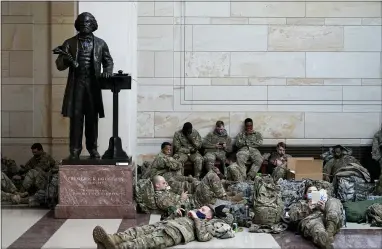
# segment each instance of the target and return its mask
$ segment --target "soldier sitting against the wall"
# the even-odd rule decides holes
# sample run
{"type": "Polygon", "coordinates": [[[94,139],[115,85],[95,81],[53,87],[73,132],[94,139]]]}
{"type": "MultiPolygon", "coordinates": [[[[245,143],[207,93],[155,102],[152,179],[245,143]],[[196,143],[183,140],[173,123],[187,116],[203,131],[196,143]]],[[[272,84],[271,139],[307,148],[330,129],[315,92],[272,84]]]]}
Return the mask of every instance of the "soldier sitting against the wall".
{"type": "Polygon", "coordinates": [[[142,178],[146,179],[151,178],[152,178],[157,175],[163,176],[167,181],[174,176],[182,176],[182,171],[183,166],[181,162],[175,159],[171,156],[172,152],[172,147],[171,143],[167,142],[163,142],[161,146],[161,152],[156,156],[151,164],[145,171],[145,173],[142,178]]]}
{"type": "Polygon", "coordinates": [[[286,180],[287,174],[287,164],[288,158],[292,157],[290,155],[285,153],[286,151],[286,144],[283,142],[279,142],[276,147],[276,152],[271,153],[271,154],[268,160],[268,167],[272,167],[273,169],[272,176],[275,181],[277,181],[281,178],[286,180]]]}
{"type": "Polygon", "coordinates": [[[227,133],[224,127],[224,121],[217,121],[214,131],[207,134],[203,141],[203,148],[205,149],[204,162],[206,166],[207,171],[214,167],[215,161],[218,160],[221,162],[223,169],[223,173],[226,177],[226,169],[225,165],[226,153],[232,151],[231,137],[227,133]]]}
{"type": "Polygon", "coordinates": [[[252,161],[252,165],[248,173],[247,179],[252,180],[256,177],[256,175],[260,168],[263,162],[263,158],[258,148],[263,143],[263,139],[261,133],[253,130],[253,123],[252,119],[248,118],[244,120],[245,130],[237,135],[236,141],[236,145],[239,150],[236,155],[237,159],[237,164],[241,167],[245,167],[248,160],[252,161]]]}
{"type": "Polygon", "coordinates": [[[342,226],[343,207],[340,201],[335,198],[327,197],[327,201],[322,200],[315,204],[312,204],[312,192],[318,190],[316,186],[310,184],[306,186],[304,193],[304,199],[291,205],[288,213],[290,221],[295,224],[298,224],[298,229],[302,236],[312,240],[314,244],[323,249],[327,249],[332,248],[332,244],[334,240],[334,235],[339,231],[342,226]]]}
{"type": "Polygon", "coordinates": [[[381,128],[376,132],[373,138],[372,149],[372,157],[375,161],[379,163],[380,169],[380,175],[378,185],[376,190],[376,194],[377,193],[382,195],[382,125],[381,123],[381,128]]]}
{"type": "Polygon", "coordinates": [[[58,173],[58,166],[55,160],[49,155],[44,151],[42,146],[40,143],[36,143],[31,146],[32,154],[33,152],[33,157],[28,161],[24,167],[23,171],[26,173],[21,188],[23,191],[27,191],[31,195],[35,194],[38,190],[45,190],[45,188],[49,182],[52,175],[58,173]]]}
{"type": "Polygon", "coordinates": [[[341,145],[337,145],[333,147],[333,155],[334,157],[327,162],[324,166],[323,172],[324,174],[324,180],[330,182],[332,182],[334,176],[338,170],[350,164],[351,163],[355,163],[359,165],[361,165],[357,159],[350,155],[345,154],[344,152],[345,148],[341,145]]]}
{"type": "Polygon", "coordinates": [[[202,147],[202,140],[200,135],[198,131],[192,128],[192,123],[186,122],[181,130],[175,132],[173,139],[174,154],[173,158],[180,161],[184,165],[185,162],[189,160],[193,163],[194,169],[194,177],[199,178],[202,170],[203,162],[203,158],[198,150],[202,147]]]}
{"type": "Polygon", "coordinates": [[[214,209],[210,206],[203,206],[198,209],[190,211],[179,208],[173,213],[179,217],[169,220],[157,222],[153,224],[130,228],[123,232],[108,235],[102,227],[98,226],[93,230],[93,237],[98,249],[119,249],[142,248],[153,249],[170,247],[184,243],[185,244],[195,240],[202,242],[206,242],[215,237],[220,239],[233,238],[235,235],[231,227],[234,219],[232,215],[223,211],[224,209],[219,206],[214,209]]]}

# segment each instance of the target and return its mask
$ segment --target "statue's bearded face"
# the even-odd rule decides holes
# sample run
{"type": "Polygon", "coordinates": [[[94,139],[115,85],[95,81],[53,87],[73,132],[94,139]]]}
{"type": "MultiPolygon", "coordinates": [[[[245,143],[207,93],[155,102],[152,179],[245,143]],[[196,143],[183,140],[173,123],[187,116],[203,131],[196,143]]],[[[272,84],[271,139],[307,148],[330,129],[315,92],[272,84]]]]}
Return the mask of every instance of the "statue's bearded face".
{"type": "Polygon", "coordinates": [[[83,15],[79,17],[79,32],[83,34],[89,34],[93,32],[92,28],[92,24],[90,16],[86,15],[83,15]]]}

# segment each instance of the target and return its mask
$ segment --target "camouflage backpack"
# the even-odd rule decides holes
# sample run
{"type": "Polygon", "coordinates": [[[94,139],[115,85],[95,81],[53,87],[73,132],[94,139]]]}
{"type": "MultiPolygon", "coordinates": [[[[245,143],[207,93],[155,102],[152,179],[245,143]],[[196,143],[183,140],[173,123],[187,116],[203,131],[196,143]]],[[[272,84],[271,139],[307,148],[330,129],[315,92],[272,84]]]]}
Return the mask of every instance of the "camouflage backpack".
{"type": "Polygon", "coordinates": [[[280,187],[281,191],[282,199],[285,208],[289,208],[292,204],[302,199],[305,188],[305,181],[293,181],[280,179],[276,182],[280,187]]]}
{"type": "Polygon", "coordinates": [[[135,186],[135,200],[138,205],[143,212],[146,213],[150,213],[150,210],[156,210],[157,208],[155,200],[154,195],[155,194],[153,185],[150,179],[139,179],[135,186]]]}
{"type": "Polygon", "coordinates": [[[371,226],[374,227],[382,227],[382,204],[380,203],[375,203],[368,207],[368,208],[366,212],[366,215],[369,223],[371,223],[371,226]]]}
{"type": "Polygon", "coordinates": [[[247,182],[238,182],[228,187],[227,192],[232,192],[237,194],[241,193],[242,194],[244,199],[246,200],[249,206],[252,206],[253,202],[253,197],[254,187],[253,183],[247,182]]]}
{"type": "Polygon", "coordinates": [[[284,204],[282,201],[281,194],[281,190],[279,185],[275,184],[273,180],[269,175],[265,177],[256,177],[254,184],[254,216],[251,223],[262,225],[268,225],[280,223],[282,215],[284,206],[284,204]]]}

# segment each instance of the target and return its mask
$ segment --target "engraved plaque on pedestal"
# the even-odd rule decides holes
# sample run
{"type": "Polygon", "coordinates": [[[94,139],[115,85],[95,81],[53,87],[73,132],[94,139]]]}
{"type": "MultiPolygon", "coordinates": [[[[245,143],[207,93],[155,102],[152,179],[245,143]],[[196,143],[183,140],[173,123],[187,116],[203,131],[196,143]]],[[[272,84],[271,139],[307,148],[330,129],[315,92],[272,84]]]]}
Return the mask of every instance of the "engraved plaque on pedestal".
{"type": "Polygon", "coordinates": [[[113,165],[109,166],[101,165],[61,165],[59,171],[59,203],[56,207],[55,212],[55,218],[106,219],[135,219],[136,213],[135,204],[133,198],[133,173],[131,167],[117,167],[113,165]]]}

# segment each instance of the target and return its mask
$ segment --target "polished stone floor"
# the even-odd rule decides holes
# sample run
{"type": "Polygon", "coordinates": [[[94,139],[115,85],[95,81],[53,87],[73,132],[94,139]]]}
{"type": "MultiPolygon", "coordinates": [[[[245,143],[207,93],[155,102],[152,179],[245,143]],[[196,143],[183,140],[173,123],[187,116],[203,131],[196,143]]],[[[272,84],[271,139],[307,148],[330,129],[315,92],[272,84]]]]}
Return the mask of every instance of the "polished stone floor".
{"type": "MultiPolygon", "coordinates": [[[[1,238],[2,248],[18,249],[43,248],[51,249],[62,248],[96,248],[92,238],[92,230],[97,225],[101,225],[109,232],[123,231],[127,228],[138,225],[153,223],[159,220],[159,215],[151,215],[139,214],[136,220],[106,219],[101,220],[93,219],[73,219],[69,220],[53,218],[53,211],[33,209],[27,209],[3,208],[1,219],[1,238]]],[[[276,248],[294,248],[296,249],[315,248],[310,242],[291,232],[286,232],[282,234],[255,234],[244,231],[237,233],[235,238],[226,240],[222,240],[214,239],[209,242],[192,242],[186,245],[180,245],[174,248],[276,248]]],[[[376,229],[364,224],[358,224],[348,223],[347,228],[342,230],[336,237],[334,248],[338,249],[357,248],[382,248],[382,229],[376,229]]]]}

